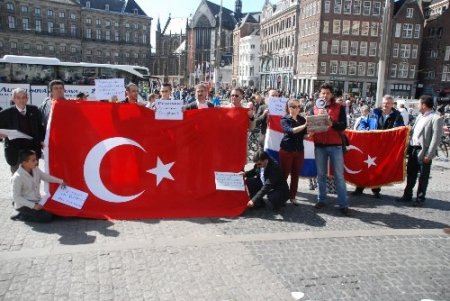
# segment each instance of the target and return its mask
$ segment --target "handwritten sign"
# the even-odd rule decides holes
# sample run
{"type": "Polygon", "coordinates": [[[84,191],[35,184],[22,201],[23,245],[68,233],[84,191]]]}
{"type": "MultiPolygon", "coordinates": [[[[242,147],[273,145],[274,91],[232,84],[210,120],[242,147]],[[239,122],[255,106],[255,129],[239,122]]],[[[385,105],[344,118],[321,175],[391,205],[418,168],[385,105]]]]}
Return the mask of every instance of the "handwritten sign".
{"type": "Polygon", "coordinates": [[[29,139],[33,139],[34,138],[24,133],[17,130],[4,129],[0,129],[0,134],[3,135],[7,136],[9,140],[13,140],[19,138],[29,139]]]}
{"type": "Polygon", "coordinates": [[[60,185],[55,193],[52,198],[54,200],[61,203],[74,208],[81,209],[83,206],[88,196],[88,194],[87,193],[77,189],[67,186],[64,187],[60,185]]]}
{"type": "Polygon", "coordinates": [[[158,100],[156,101],[155,102],[155,119],[158,120],[183,120],[183,116],[182,109],[183,101],[181,100],[158,100]]]}
{"type": "Polygon", "coordinates": [[[120,99],[125,95],[125,90],[124,79],[122,78],[116,78],[112,79],[95,79],[95,95],[97,100],[108,100],[113,96],[118,96],[119,100],[120,99]]]}
{"type": "Polygon", "coordinates": [[[268,101],[268,106],[270,115],[277,116],[282,116],[286,115],[286,104],[287,100],[286,98],[282,98],[270,97],[268,101]]]}
{"type": "Polygon", "coordinates": [[[215,179],[216,189],[219,190],[245,191],[244,181],[242,175],[236,173],[226,172],[215,172],[215,179]]]}
{"type": "Polygon", "coordinates": [[[309,133],[313,133],[324,132],[328,130],[329,126],[329,115],[325,114],[323,115],[316,115],[306,116],[307,122],[307,132],[309,133]]]}

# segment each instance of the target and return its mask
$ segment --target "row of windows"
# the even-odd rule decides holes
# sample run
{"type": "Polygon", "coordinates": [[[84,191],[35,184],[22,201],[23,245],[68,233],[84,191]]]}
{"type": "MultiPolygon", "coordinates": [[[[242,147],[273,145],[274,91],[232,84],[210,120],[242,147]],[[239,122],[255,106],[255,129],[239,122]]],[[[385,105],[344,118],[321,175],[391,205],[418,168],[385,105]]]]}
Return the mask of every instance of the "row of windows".
{"type": "Polygon", "coordinates": [[[247,62],[251,61],[250,62],[255,60],[255,54],[249,54],[245,55],[243,54],[239,56],[239,61],[242,62],[247,61],[247,62]]]}
{"type": "MultiPolygon", "coordinates": [[[[376,76],[376,69],[377,63],[367,62],[343,61],[337,61],[333,60],[329,62],[329,74],[333,74],[357,76],[367,76],[371,77],[376,76]]],[[[320,67],[319,74],[327,74],[327,62],[320,62],[320,67]]]]}
{"type": "Polygon", "coordinates": [[[294,47],[294,41],[295,39],[293,35],[291,36],[287,36],[283,38],[280,38],[274,41],[273,40],[269,41],[268,41],[261,46],[262,53],[263,52],[272,52],[277,51],[282,49],[294,47]]]}
{"type": "Polygon", "coordinates": [[[393,35],[397,38],[412,38],[416,39],[420,38],[421,26],[421,24],[401,23],[396,23],[395,31],[395,35],[393,35]]]}
{"type": "MultiPolygon", "coordinates": [[[[48,9],[45,14],[49,17],[53,17],[57,16],[60,18],[66,18],[66,14],[64,11],[56,12],[54,10],[48,9]]],[[[20,5],[20,10],[22,14],[27,14],[31,12],[31,11],[28,6],[24,5],[20,5]]],[[[42,9],[38,7],[34,7],[34,15],[37,16],[42,16],[43,14],[42,9]]],[[[6,8],[7,6],[7,11],[12,12],[14,12],[15,8],[13,3],[7,3],[6,8]]],[[[77,16],[76,13],[69,13],[71,19],[75,20],[77,16]]]]}
{"type": "MultiPolygon", "coordinates": [[[[9,43],[11,49],[19,49],[19,45],[22,45],[21,49],[27,51],[39,51],[37,52],[46,51],[53,53],[57,52],[60,54],[69,53],[76,53],[82,50],[79,46],[61,45],[57,46],[53,45],[49,45],[22,43],[20,44],[14,40],[9,43]]],[[[97,56],[104,56],[108,57],[112,56],[116,57],[120,57],[120,53],[116,52],[104,51],[100,50],[86,49],[83,54],[90,56],[95,54],[97,56]]],[[[136,53],[130,54],[129,52],[125,52],[122,57],[146,58],[148,54],[144,53],[140,53],[142,54],[136,53]]],[[[4,47],[3,43],[0,43],[0,48],[4,47]]]]}
{"type": "MultiPolygon", "coordinates": [[[[107,27],[112,26],[112,23],[111,21],[107,20],[96,19],[95,21],[95,25],[100,26],[104,24],[107,27]]],[[[139,24],[137,23],[130,24],[129,22],[125,23],[125,28],[132,28],[136,30],[140,29],[139,28],[139,24]]],[[[92,20],[93,19],[89,17],[85,19],[85,23],[88,25],[89,25],[93,24],[92,20]]],[[[114,27],[119,27],[120,23],[116,21],[114,22],[114,27]]],[[[142,30],[146,31],[147,30],[147,26],[146,25],[142,25],[142,30]]]]}
{"type": "Polygon", "coordinates": [[[304,19],[317,14],[320,13],[320,3],[319,1],[315,1],[308,4],[301,8],[300,13],[300,18],[303,19],[304,19]]]}
{"type": "MultiPolygon", "coordinates": [[[[331,46],[330,53],[333,55],[348,55],[357,56],[358,54],[361,56],[367,56],[373,57],[377,56],[378,42],[355,41],[351,41],[343,40],[344,41],[336,40],[331,40],[331,46]]],[[[328,54],[328,49],[329,41],[322,41],[321,48],[321,54],[328,54]]]]}
{"type": "Polygon", "coordinates": [[[244,66],[246,67],[241,66],[239,69],[239,76],[252,76],[256,75],[254,73],[254,67],[244,66]]]}
{"type": "Polygon", "coordinates": [[[401,44],[395,43],[393,44],[392,57],[398,58],[396,57],[405,58],[409,58],[416,59],[418,55],[418,45],[414,44],[401,44]]]}
{"type": "MultiPolygon", "coordinates": [[[[101,29],[96,29],[94,33],[96,34],[94,36],[93,32],[91,28],[86,28],[84,32],[84,37],[88,39],[104,40],[109,41],[120,41],[120,34],[118,31],[112,32],[110,30],[106,30],[103,36],[103,33],[101,29]]],[[[132,42],[137,43],[141,42],[143,44],[147,44],[148,38],[146,34],[142,34],[140,41],[139,38],[139,34],[135,32],[133,35],[133,40],[132,42]]],[[[125,42],[131,42],[131,33],[127,30],[125,33],[125,42]]]]}
{"type": "Polygon", "coordinates": [[[296,19],[294,14],[292,17],[289,17],[269,26],[268,28],[263,28],[261,37],[264,37],[269,36],[274,34],[278,34],[286,29],[295,28],[296,23],[296,19]]]}
{"type": "Polygon", "coordinates": [[[450,65],[444,65],[443,68],[442,77],[442,81],[446,82],[450,82],[450,65]]]}
{"type": "MultiPolygon", "coordinates": [[[[352,3],[352,0],[334,0],[333,13],[336,14],[359,15],[372,16],[380,16],[381,12],[381,2],[377,1],[371,2],[373,1],[366,1],[354,0],[352,3]]],[[[331,1],[324,1],[324,13],[331,13],[331,1]]]]}
{"type": "MultiPolygon", "coordinates": [[[[380,22],[369,22],[365,21],[361,22],[360,21],[340,20],[334,20],[332,24],[332,33],[337,35],[341,35],[368,36],[377,37],[379,36],[380,22]]],[[[329,25],[330,27],[329,21],[323,21],[323,33],[330,33],[329,25]]]]}
{"type": "MultiPolygon", "coordinates": [[[[31,28],[29,18],[22,18],[22,25],[21,23],[22,30],[33,30],[37,32],[42,32],[43,30],[43,24],[42,20],[35,20],[34,29],[31,28]]],[[[59,27],[55,29],[55,23],[52,21],[47,21],[47,31],[48,33],[52,33],[56,31],[61,34],[65,34],[66,32],[66,23],[59,23],[59,27]]],[[[13,16],[8,16],[8,27],[11,29],[15,29],[18,27],[16,23],[16,18],[13,16]]],[[[70,24],[69,29],[70,27],[70,32],[72,35],[76,35],[77,28],[75,24],[70,24]]]]}
{"type": "Polygon", "coordinates": [[[400,64],[391,64],[390,73],[390,77],[393,78],[402,78],[407,79],[405,78],[415,79],[416,75],[416,65],[410,65],[406,63],[402,63],[400,64]]]}
{"type": "Polygon", "coordinates": [[[311,22],[307,22],[299,25],[299,36],[302,37],[318,34],[320,29],[319,22],[317,21],[313,21],[311,22]]]}

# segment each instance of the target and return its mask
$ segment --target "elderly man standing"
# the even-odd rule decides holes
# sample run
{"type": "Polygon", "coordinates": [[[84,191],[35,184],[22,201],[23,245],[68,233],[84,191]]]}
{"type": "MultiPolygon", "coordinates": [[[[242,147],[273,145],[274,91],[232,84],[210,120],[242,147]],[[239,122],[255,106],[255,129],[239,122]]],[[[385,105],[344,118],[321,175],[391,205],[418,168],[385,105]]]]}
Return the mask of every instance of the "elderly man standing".
{"type": "MultiPolygon", "coordinates": [[[[390,129],[401,126],[404,126],[403,118],[400,112],[394,108],[394,98],[390,95],[384,95],[381,108],[375,108],[369,118],[369,126],[368,130],[383,130],[390,129]]],[[[363,194],[364,187],[357,187],[350,195],[357,196],[363,194]]],[[[380,195],[381,187],[371,188],[375,198],[381,198],[381,193],[380,195]]]]}
{"type": "Polygon", "coordinates": [[[0,128],[5,129],[17,130],[32,137],[32,139],[18,138],[11,140],[5,136],[1,136],[5,138],[4,145],[5,157],[10,168],[12,175],[18,169],[21,162],[19,162],[19,152],[22,150],[31,150],[35,151],[38,159],[41,157],[42,151],[41,149],[44,138],[44,129],[42,123],[41,115],[37,107],[32,105],[28,105],[28,96],[26,91],[22,88],[13,89],[12,95],[13,101],[15,105],[0,112],[0,128]]]}
{"type": "Polygon", "coordinates": [[[419,110],[421,114],[418,116],[413,127],[410,142],[408,148],[407,177],[407,183],[403,195],[398,201],[403,202],[412,202],[413,189],[418,178],[417,200],[411,204],[415,207],[422,207],[425,201],[426,192],[431,168],[432,160],[437,154],[437,150],[442,134],[444,121],[440,114],[433,111],[433,100],[431,96],[424,95],[419,98],[419,110]]]}

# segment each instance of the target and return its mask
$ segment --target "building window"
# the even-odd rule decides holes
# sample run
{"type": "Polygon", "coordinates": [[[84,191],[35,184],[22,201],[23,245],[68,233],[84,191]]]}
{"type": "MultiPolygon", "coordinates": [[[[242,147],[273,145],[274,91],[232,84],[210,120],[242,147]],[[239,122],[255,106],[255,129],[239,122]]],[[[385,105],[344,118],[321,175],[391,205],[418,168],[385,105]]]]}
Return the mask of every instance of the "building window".
{"type": "Polygon", "coordinates": [[[54,52],[55,50],[54,46],[53,45],[49,45],[48,48],[49,52],[54,52]]]}
{"type": "Polygon", "coordinates": [[[409,76],[410,79],[415,79],[416,73],[416,65],[410,65],[409,76]]]}
{"type": "Polygon", "coordinates": [[[359,43],[358,41],[351,41],[350,46],[350,55],[356,56],[357,54],[358,56],[358,51],[359,43]]]}
{"type": "Polygon", "coordinates": [[[66,49],[67,48],[63,45],[62,44],[59,48],[59,52],[61,53],[65,53],[66,49]]]}
{"type": "Polygon", "coordinates": [[[126,42],[130,42],[130,32],[127,31],[125,35],[125,40],[126,42]]]}
{"type": "Polygon", "coordinates": [[[322,74],[326,74],[326,70],[327,64],[326,62],[321,62],[320,65],[320,73],[322,74]]]}
{"type": "Polygon", "coordinates": [[[450,65],[444,65],[443,68],[442,77],[442,81],[450,81],[450,65]]]}
{"type": "Polygon", "coordinates": [[[351,0],[344,0],[344,4],[343,11],[344,14],[351,14],[351,10],[352,2],[351,0]]]}
{"type": "Polygon", "coordinates": [[[371,36],[376,37],[378,36],[379,23],[375,22],[372,22],[371,25],[371,36]]]}
{"type": "Polygon", "coordinates": [[[28,13],[28,7],[24,5],[22,5],[21,8],[21,12],[25,14],[28,13]]]}
{"type": "Polygon", "coordinates": [[[70,49],[71,53],[76,53],[77,50],[76,47],[71,47],[70,49]]]}
{"type": "Polygon", "coordinates": [[[407,18],[413,18],[413,14],[414,10],[413,8],[407,8],[406,17],[407,18]]]}
{"type": "Polygon", "coordinates": [[[399,45],[398,43],[394,43],[393,46],[393,57],[398,57],[399,49],[399,45]]]}
{"type": "Polygon", "coordinates": [[[53,33],[54,27],[54,25],[52,21],[48,21],[48,28],[47,26],[48,30],[48,33],[53,33]]]}
{"type": "Polygon", "coordinates": [[[72,20],[76,20],[76,14],[74,13],[70,13],[70,17],[72,20]]]}
{"type": "Polygon", "coordinates": [[[42,30],[42,25],[41,20],[36,20],[35,23],[35,31],[37,32],[41,32],[42,30]]]}
{"type": "Polygon", "coordinates": [[[346,75],[347,73],[347,61],[340,61],[339,72],[340,75],[346,75]]]}
{"type": "Polygon", "coordinates": [[[47,13],[48,18],[49,17],[53,17],[54,13],[53,15],[53,10],[48,10],[47,13]]]}
{"type": "Polygon", "coordinates": [[[364,62],[359,62],[358,65],[358,76],[365,76],[366,74],[366,63],[364,62]]]}
{"type": "Polygon", "coordinates": [[[96,53],[97,56],[102,56],[102,54],[101,50],[97,50],[96,53]]]}
{"type": "Polygon", "coordinates": [[[371,2],[369,1],[364,1],[363,4],[363,15],[369,16],[371,12],[371,2]]]}
{"type": "Polygon", "coordinates": [[[130,28],[130,24],[128,23],[126,23],[125,26],[126,28],[130,28]]]}
{"type": "Polygon", "coordinates": [[[96,31],[96,38],[97,40],[101,40],[101,31],[102,30],[98,29],[96,31]]]}
{"type": "Polygon", "coordinates": [[[408,76],[408,70],[409,72],[408,64],[407,64],[404,63],[400,64],[398,73],[398,77],[401,78],[407,78],[408,76]]]}
{"type": "Polygon", "coordinates": [[[11,16],[8,16],[8,27],[11,29],[15,29],[16,27],[15,17],[11,16]]]}
{"type": "Polygon", "coordinates": [[[438,51],[436,50],[431,50],[430,53],[430,58],[437,58],[438,54],[438,51]]]}
{"type": "Polygon", "coordinates": [[[397,76],[397,64],[392,64],[391,66],[390,73],[390,77],[392,78],[396,78],[397,76]]]}
{"type": "Polygon", "coordinates": [[[41,9],[39,8],[35,8],[35,15],[37,16],[41,16],[41,9]]]}
{"type": "Polygon", "coordinates": [[[105,38],[108,42],[111,38],[111,34],[110,30],[106,30],[105,33],[105,38]]]}
{"type": "Polygon", "coordinates": [[[335,55],[339,54],[339,42],[341,41],[337,40],[332,40],[331,50],[331,54],[335,55]]]}
{"type": "Polygon", "coordinates": [[[357,67],[357,63],[353,61],[351,61],[350,63],[349,61],[348,70],[348,75],[356,75],[357,67]]]}
{"type": "Polygon", "coordinates": [[[42,51],[43,49],[43,45],[39,44],[36,45],[36,50],[38,51],[42,51]]]}
{"type": "Polygon", "coordinates": [[[335,0],[334,5],[334,13],[336,14],[340,14],[342,9],[342,0],[335,0]]]}
{"type": "MultiPolygon", "coordinates": [[[[137,30],[139,29],[139,26],[136,22],[134,25],[134,29],[137,30]]],[[[283,22],[282,24],[284,24],[283,22]]]]}
{"type": "Polygon", "coordinates": [[[25,30],[29,30],[29,19],[27,18],[23,18],[22,21],[22,29],[25,30]]]}
{"type": "Polygon", "coordinates": [[[381,2],[374,2],[373,8],[372,12],[374,16],[379,16],[381,13],[381,2]]]}
{"type": "Polygon", "coordinates": [[[329,31],[329,21],[324,21],[323,24],[323,33],[328,33],[329,31]]]}
{"type": "Polygon", "coordinates": [[[340,34],[341,32],[341,20],[334,20],[333,23],[333,34],[340,34]]]}
{"type": "Polygon", "coordinates": [[[350,33],[350,20],[343,20],[343,24],[342,33],[344,35],[349,35],[350,33]]]}
{"type": "Polygon", "coordinates": [[[92,37],[92,32],[91,28],[86,28],[85,32],[85,36],[87,39],[91,39],[92,37]]]}
{"type": "Polygon", "coordinates": [[[361,35],[364,36],[368,36],[369,34],[369,22],[362,22],[361,25],[361,35]]]}
{"type": "Polygon", "coordinates": [[[345,55],[348,54],[348,50],[349,42],[347,41],[341,41],[341,54],[345,55]]]}
{"type": "Polygon", "coordinates": [[[322,54],[327,54],[328,45],[328,41],[322,41],[322,45],[321,50],[322,54]]]}
{"type": "Polygon", "coordinates": [[[417,59],[418,51],[418,46],[417,44],[413,44],[412,46],[411,57],[413,59],[417,59]]]}
{"type": "Polygon", "coordinates": [[[401,33],[402,24],[400,23],[396,23],[395,32],[395,37],[398,38],[400,37],[401,33]]]}
{"type": "Polygon", "coordinates": [[[119,33],[117,30],[115,33],[115,41],[119,41],[120,37],[119,38],[119,33]]]}
{"type": "Polygon", "coordinates": [[[325,1],[324,4],[324,12],[326,13],[330,13],[330,1],[325,1]]]}
{"type": "Polygon", "coordinates": [[[119,27],[119,22],[115,22],[114,25],[115,27],[119,27]]]}
{"type": "Polygon", "coordinates": [[[101,20],[100,19],[96,19],[96,24],[97,26],[101,26],[101,20]]]}
{"type": "Polygon", "coordinates": [[[86,2],[85,6],[86,4],[86,8],[90,8],[90,1],[86,1],[86,2]]]}
{"type": "Polygon", "coordinates": [[[14,5],[11,3],[7,3],[6,7],[7,5],[7,11],[11,11],[10,12],[14,11],[14,5]]]}
{"type": "Polygon", "coordinates": [[[370,42],[369,47],[369,56],[376,56],[377,54],[377,42],[370,42]]]}
{"type": "Polygon", "coordinates": [[[410,58],[411,45],[409,44],[401,44],[400,47],[400,58],[410,58]]]}
{"type": "Polygon", "coordinates": [[[356,15],[360,15],[361,13],[361,1],[359,0],[355,0],[353,3],[353,14],[356,15]]]}
{"type": "Polygon", "coordinates": [[[71,25],[71,36],[76,36],[76,25],[71,25]]]}
{"type": "Polygon", "coordinates": [[[450,59],[450,46],[446,46],[445,51],[444,59],[445,61],[449,61],[450,59]]]}
{"type": "Polygon", "coordinates": [[[375,63],[370,63],[370,61],[367,65],[367,76],[375,76],[375,63]]]}
{"type": "Polygon", "coordinates": [[[59,12],[59,18],[65,18],[65,12],[59,12]]]}
{"type": "MultiPolygon", "coordinates": [[[[143,44],[147,44],[147,36],[148,35],[144,34],[142,36],[142,42],[143,44]]],[[[252,46],[254,46],[253,44],[252,46]]]]}
{"type": "Polygon", "coordinates": [[[109,4],[105,4],[105,11],[109,11],[109,4]]]}
{"type": "Polygon", "coordinates": [[[138,9],[134,8],[136,9],[133,9],[133,13],[134,15],[138,15],[138,9]]]}
{"type": "Polygon", "coordinates": [[[367,42],[365,41],[361,41],[360,44],[360,56],[367,56],[367,42]]]}
{"type": "Polygon", "coordinates": [[[402,34],[402,38],[412,38],[413,36],[413,24],[405,23],[403,25],[402,34]]]}
{"type": "Polygon", "coordinates": [[[105,25],[106,27],[110,27],[111,23],[110,21],[105,21],[105,25]]]}
{"type": "Polygon", "coordinates": [[[420,36],[421,25],[419,24],[415,24],[414,34],[414,38],[418,39],[420,36]]]}
{"type": "Polygon", "coordinates": [[[23,45],[23,49],[25,50],[29,50],[30,48],[30,44],[26,43],[23,45]]]}
{"type": "Polygon", "coordinates": [[[360,26],[360,22],[358,21],[353,21],[352,26],[352,35],[359,35],[360,26]]]}
{"type": "Polygon", "coordinates": [[[17,49],[17,42],[11,42],[10,44],[10,48],[13,49],[17,49]]]}
{"type": "Polygon", "coordinates": [[[330,61],[330,74],[337,74],[338,70],[338,61],[330,61]]]}
{"type": "Polygon", "coordinates": [[[65,34],[65,24],[64,23],[60,23],[60,27],[59,28],[60,34],[65,34]]]}

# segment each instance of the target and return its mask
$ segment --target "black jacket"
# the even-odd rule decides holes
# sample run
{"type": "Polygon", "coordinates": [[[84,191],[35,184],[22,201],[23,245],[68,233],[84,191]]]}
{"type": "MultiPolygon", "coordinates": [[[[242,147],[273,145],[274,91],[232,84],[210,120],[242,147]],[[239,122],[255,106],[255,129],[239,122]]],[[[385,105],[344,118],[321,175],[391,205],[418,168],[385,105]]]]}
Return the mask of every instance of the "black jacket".
{"type": "Polygon", "coordinates": [[[307,133],[306,128],[298,133],[294,134],[292,128],[300,126],[306,123],[306,119],[298,114],[297,119],[293,119],[291,115],[287,115],[281,119],[281,125],[283,129],[284,134],[282,140],[280,144],[280,148],[286,151],[291,152],[300,152],[304,150],[303,141],[304,137],[307,133]]]}
{"type": "MultiPolygon", "coordinates": [[[[36,152],[38,158],[40,158],[42,153],[41,148],[41,142],[43,142],[45,134],[44,128],[42,124],[42,120],[41,115],[37,107],[32,105],[26,105],[26,119],[28,120],[31,133],[26,133],[34,138],[30,141],[22,138],[11,140],[7,138],[5,139],[4,144],[5,157],[9,165],[13,166],[17,164],[19,159],[19,150],[26,148],[30,148],[36,152]],[[29,145],[29,147],[25,147],[25,145],[29,145]]],[[[20,113],[15,106],[13,106],[0,112],[0,128],[7,129],[20,130],[19,125],[19,115],[20,113]]]]}
{"type": "MultiPolygon", "coordinates": [[[[186,110],[191,110],[198,109],[197,102],[198,101],[194,101],[182,107],[186,110]]],[[[208,107],[209,108],[213,108],[214,106],[211,102],[207,101],[206,103],[208,107]]]]}

